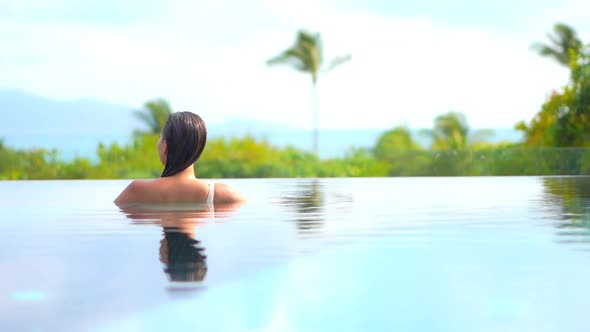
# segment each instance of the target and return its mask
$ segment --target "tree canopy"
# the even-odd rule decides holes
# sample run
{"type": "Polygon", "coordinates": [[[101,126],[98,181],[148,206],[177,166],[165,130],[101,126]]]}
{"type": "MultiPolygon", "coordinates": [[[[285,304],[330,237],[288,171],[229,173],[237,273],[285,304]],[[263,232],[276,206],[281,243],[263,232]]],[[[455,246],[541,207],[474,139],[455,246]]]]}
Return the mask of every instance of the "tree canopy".
{"type": "Polygon", "coordinates": [[[559,63],[565,66],[569,66],[572,60],[581,49],[583,44],[581,40],[579,39],[575,30],[571,27],[562,23],[556,23],[553,28],[553,34],[548,34],[549,44],[537,43],[533,44],[532,48],[539,52],[540,55],[553,58],[559,63]]]}
{"type": "MultiPolygon", "coordinates": [[[[145,103],[143,108],[134,112],[134,113],[148,128],[148,133],[156,134],[160,134],[169,116],[173,112],[169,104],[165,99],[157,99],[151,100],[145,103]]],[[[139,130],[141,131],[136,131],[136,134],[146,133],[147,132],[139,130]]]]}
{"type": "Polygon", "coordinates": [[[516,128],[524,132],[525,136],[525,144],[531,146],[556,146],[561,147],[584,146],[590,146],[590,44],[575,51],[571,51],[572,57],[569,64],[570,74],[568,83],[560,89],[554,90],[542,106],[540,110],[528,124],[524,121],[517,124],[516,128]]]}

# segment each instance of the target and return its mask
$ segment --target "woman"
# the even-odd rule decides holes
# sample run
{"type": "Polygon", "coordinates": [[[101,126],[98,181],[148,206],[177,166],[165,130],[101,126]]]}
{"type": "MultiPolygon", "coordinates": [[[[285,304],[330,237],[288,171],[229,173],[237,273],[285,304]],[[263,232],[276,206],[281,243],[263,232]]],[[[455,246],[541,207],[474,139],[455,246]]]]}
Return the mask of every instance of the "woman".
{"type": "Polygon", "coordinates": [[[194,169],[194,165],[201,155],[206,144],[207,132],[205,123],[198,115],[188,112],[177,112],[170,115],[162,130],[157,146],[161,162],[165,167],[160,178],[151,180],[135,180],[128,185],[115,200],[115,204],[132,203],[168,203],[205,202],[209,205],[240,202],[244,200],[243,196],[227,185],[220,183],[209,183],[196,178],[194,169]]]}

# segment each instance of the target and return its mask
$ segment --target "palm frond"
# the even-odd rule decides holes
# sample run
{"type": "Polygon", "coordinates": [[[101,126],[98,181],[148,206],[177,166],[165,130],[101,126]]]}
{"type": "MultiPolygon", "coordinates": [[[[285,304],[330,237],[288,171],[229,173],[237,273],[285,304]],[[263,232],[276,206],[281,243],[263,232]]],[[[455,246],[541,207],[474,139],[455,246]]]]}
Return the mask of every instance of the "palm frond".
{"type": "Polygon", "coordinates": [[[295,63],[299,63],[299,66],[305,66],[305,55],[298,49],[291,48],[286,50],[282,53],[275,57],[268,60],[267,65],[285,64],[289,64],[293,65],[295,61],[295,63]]]}
{"type": "Polygon", "coordinates": [[[299,31],[294,44],[289,48],[277,56],[268,60],[266,65],[287,64],[292,66],[299,71],[308,72],[315,76],[320,68],[321,62],[321,40],[319,34],[314,35],[304,31],[299,31]]]}
{"type": "Polygon", "coordinates": [[[143,110],[136,110],[132,113],[140,120],[145,124],[150,132],[153,132],[155,126],[156,126],[152,117],[151,114],[147,113],[146,111],[142,109],[143,110]]]}
{"type": "Polygon", "coordinates": [[[547,38],[550,42],[548,45],[540,43],[536,43],[532,46],[540,55],[553,58],[561,64],[567,66],[569,66],[572,56],[572,52],[578,53],[582,46],[582,42],[578,37],[576,31],[568,25],[562,23],[558,23],[554,25],[552,33],[548,34],[547,38]]]}
{"type": "Polygon", "coordinates": [[[334,68],[338,66],[351,60],[352,59],[351,54],[348,54],[344,55],[333,58],[328,66],[327,68],[326,66],[325,72],[329,72],[330,71],[334,68]]]}
{"type": "Polygon", "coordinates": [[[143,108],[139,110],[134,111],[134,115],[140,119],[143,123],[147,125],[150,133],[156,134],[160,133],[168,118],[172,112],[170,105],[165,100],[161,99],[156,99],[145,103],[143,108]]]}

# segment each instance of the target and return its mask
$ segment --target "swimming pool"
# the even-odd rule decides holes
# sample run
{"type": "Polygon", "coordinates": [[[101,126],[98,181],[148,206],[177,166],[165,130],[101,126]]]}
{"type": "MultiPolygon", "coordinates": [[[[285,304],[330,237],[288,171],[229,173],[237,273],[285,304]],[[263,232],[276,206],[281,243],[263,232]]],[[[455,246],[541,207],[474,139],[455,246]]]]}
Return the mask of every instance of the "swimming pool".
{"type": "Polygon", "coordinates": [[[434,178],[259,179],[225,180],[249,197],[249,203],[228,211],[198,212],[199,206],[165,208],[139,207],[121,212],[111,201],[129,181],[52,181],[0,182],[0,272],[0,331],[160,331],[164,330],[253,331],[587,331],[587,301],[590,297],[590,177],[442,177],[434,178]]]}

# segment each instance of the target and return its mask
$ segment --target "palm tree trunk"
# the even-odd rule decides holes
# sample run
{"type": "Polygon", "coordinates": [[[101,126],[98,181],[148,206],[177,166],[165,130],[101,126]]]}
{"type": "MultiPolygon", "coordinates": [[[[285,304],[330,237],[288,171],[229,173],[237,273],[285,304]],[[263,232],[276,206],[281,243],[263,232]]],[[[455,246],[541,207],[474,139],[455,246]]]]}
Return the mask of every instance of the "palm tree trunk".
{"type": "Polygon", "coordinates": [[[319,137],[318,128],[318,116],[317,93],[317,82],[314,78],[313,82],[313,130],[312,135],[313,147],[313,151],[316,156],[319,156],[318,141],[319,137]]]}

